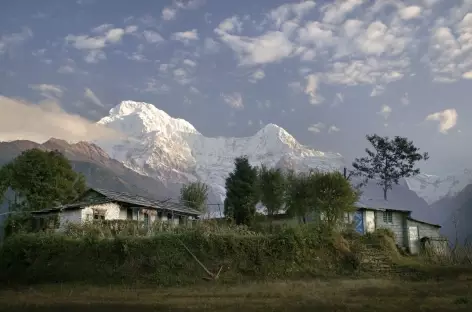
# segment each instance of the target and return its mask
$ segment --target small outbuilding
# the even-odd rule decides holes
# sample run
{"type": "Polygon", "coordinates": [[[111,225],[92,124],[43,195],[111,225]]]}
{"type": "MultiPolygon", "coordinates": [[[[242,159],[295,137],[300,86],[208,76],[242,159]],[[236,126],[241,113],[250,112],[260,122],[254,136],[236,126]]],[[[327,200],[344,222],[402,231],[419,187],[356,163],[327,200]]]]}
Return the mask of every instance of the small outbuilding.
{"type": "Polygon", "coordinates": [[[412,254],[418,254],[422,246],[421,242],[426,240],[431,241],[445,241],[440,234],[441,226],[413,218],[411,210],[392,208],[390,202],[383,200],[379,200],[375,201],[370,199],[361,198],[356,204],[357,212],[349,213],[346,217],[346,222],[353,223],[356,231],[362,234],[369,233],[381,228],[390,229],[395,235],[396,243],[398,247],[408,251],[412,254]]]}

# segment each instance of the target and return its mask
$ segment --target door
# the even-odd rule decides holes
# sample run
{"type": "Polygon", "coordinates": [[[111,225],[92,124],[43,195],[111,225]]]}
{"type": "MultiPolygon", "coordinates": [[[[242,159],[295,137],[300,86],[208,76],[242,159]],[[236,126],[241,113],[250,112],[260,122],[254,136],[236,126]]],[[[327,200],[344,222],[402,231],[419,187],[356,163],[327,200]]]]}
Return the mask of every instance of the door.
{"type": "Polygon", "coordinates": [[[356,232],[361,233],[359,234],[364,234],[364,230],[363,217],[362,211],[356,211],[354,214],[354,224],[356,232]]]}
{"type": "Polygon", "coordinates": [[[369,233],[374,232],[375,230],[375,213],[376,212],[367,210],[366,212],[365,210],[366,224],[366,232],[369,233]]]}
{"type": "Polygon", "coordinates": [[[418,227],[416,226],[409,226],[409,245],[410,253],[413,254],[418,254],[419,248],[419,238],[418,227]]]}
{"type": "Polygon", "coordinates": [[[148,213],[144,213],[143,216],[144,225],[147,226],[149,226],[149,220],[150,222],[149,218],[149,214],[148,213]]]}

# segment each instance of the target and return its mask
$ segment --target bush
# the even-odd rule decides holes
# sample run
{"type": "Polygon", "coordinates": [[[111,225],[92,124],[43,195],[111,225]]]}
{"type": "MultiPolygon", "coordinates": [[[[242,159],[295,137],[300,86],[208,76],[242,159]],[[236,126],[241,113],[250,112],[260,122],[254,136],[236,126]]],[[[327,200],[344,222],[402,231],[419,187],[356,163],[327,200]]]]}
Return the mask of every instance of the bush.
{"type": "Polygon", "coordinates": [[[240,228],[224,231],[216,227],[211,230],[203,230],[203,226],[212,227],[211,223],[204,224],[200,227],[172,232],[161,232],[149,237],[86,235],[67,236],[62,234],[52,233],[21,234],[8,238],[0,250],[0,283],[5,285],[18,284],[62,282],[81,282],[98,284],[129,283],[142,283],[169,286],[198,283],[207,275],[203,269],[185,248],[182,243],[213,273],[223,268],[219,281],[232,282],[248,279],[282,278],[326,275],[355,270],[356,267],[352,265],[354,257],[348,242],[339,235],[322,228],[306,226],[284,229],[274,234],[259,234],[240,228]]]}

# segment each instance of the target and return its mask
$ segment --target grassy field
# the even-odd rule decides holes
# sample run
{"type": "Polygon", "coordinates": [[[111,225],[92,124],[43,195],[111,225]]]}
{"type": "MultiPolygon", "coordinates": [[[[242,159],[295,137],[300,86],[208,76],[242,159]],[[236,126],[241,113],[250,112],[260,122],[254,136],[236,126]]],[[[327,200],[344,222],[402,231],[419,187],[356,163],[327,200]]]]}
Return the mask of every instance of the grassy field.
{"type": "Polygon", "coordinates": [[[4,291],[0,292],[0,311],[159,311],[186,311],[190,312],[205,311],[344,311],[403,311],[472,311],[472,275],[462,275],[452,280],[419,282],[396,280],[373,279],[314,281],[293,281],[247,284],[234,286],[209,284],[196,287],[174,288],[165,288],[93,287],[64,285],[40,286],[33,288],[4,291]]]}

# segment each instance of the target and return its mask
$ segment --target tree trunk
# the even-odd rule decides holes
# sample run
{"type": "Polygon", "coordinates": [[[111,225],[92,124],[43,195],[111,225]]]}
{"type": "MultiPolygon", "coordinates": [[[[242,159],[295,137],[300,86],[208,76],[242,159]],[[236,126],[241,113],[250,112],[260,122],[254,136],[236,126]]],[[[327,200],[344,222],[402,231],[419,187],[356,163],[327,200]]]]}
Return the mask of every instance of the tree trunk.
{"type": "Polygon", "coordinates": [[[384,196],[384,200],[387,200],[387,192],[388,190],[385,186],[383,190],[384,196]]]}

